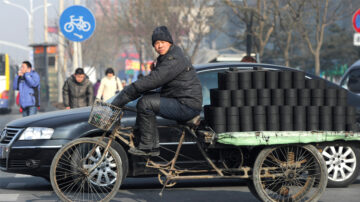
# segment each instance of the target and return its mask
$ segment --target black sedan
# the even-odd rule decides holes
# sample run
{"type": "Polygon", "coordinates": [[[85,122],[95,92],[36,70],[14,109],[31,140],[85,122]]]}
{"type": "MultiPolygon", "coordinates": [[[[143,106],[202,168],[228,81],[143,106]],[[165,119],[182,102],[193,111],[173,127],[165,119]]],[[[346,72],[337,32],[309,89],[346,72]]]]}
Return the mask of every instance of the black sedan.
{"type": "MultiPolygon", "coordinates": [[[[7,172],[27,174],[43,177],[49,179],[49,171],[52,160],[57,151],[65,144],[74,139],[84,137],[94,137],[102,135],[102,131],[88,124],[88,120],[91,109],[91,106],[82,108],[45,113],[16,120],[8,123],[2,132],[0,138],[0,170],[7,172]]],[[[340,145],[331,145],[321,148],[329,169],[329,186],[346,186],[354,181],[357,177],[360,170],[360,152],[359,145],[349,145],[344,143],[340,145]],[[341,155],[345,160],[340,167],[334,159],[341,155]]],[[[211,64],[201,65],[195,66],[200,80],[202,84],[203,94],[203,105],[210,105],[210,94],[209,89],[218,88],[218,73],[229,70],[257,69],[270,70],[279,70],[298,71],[298,70],[281,66],[264,64],[244,63],[213,63],[211,64]]],[[[145,167],[144,158],[134,156],[127,153],[127,146],[119,142],[113,145],[120,155],[124,164],[125,173],[128,177],[145,176],[153,175],[157,174],[156,170],[145,167]]],[[[159,128],[160,136],[161,156],[166,159],[171,159],[179,140],[180,135],[180,131],[169,128],[159,128]]],[[[193,152],[197,151],[196,144],[192,137],[187,136],[182,151],[181,157],[178,161],[178,166],[183,167],[191,168],[199,165],[199,162],[204,161],[199,152],[193,152]]],[[[136,118],[136,100],[127,105],[130,110],[126,111],[122,120],[123,126],[133,126],[136,118]]],[[[360,109],[360,97],[352,92],[348,91],[348,104],[355,105],[360,109]]],[[[229,165],[237,165],[231,162],[234,158],[230,155],[236,155],[237,151],[223,155],[217,155],[221,158],[228,158],[220,160],[223,162],[229,162],[229,165]]],[[[173,124],[175,122],[158,117],[157,120],[158,125],[166,125],[173,124]]],[[[306,79],[322,79],[314,75],[306,74],[306,79]]],[[[326,81],[326,85],[330,87],[339,88],[336,84],[326,81]]]]}

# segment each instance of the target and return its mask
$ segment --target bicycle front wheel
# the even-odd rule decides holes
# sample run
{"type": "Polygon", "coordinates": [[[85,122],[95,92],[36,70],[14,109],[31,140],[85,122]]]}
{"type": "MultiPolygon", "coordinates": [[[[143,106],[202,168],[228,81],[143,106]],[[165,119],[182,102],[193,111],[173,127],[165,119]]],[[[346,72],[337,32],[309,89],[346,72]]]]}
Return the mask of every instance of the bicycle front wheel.
{"type": "Polygon", "coordinates": [[[108,151],[104,153],[107,144],[97,139],[89,138],[81,138],[70,142],[58,151],[53,160],[51,165],[50,174],[51,184],[58,197],[63,201],[109,201],[115,196],[120,187],[123,176],[122,162],[120,156],[111,146],[108,151]],[[103,160],[99,163],[98,163],[103,156],[104,156],[103,160]]]}

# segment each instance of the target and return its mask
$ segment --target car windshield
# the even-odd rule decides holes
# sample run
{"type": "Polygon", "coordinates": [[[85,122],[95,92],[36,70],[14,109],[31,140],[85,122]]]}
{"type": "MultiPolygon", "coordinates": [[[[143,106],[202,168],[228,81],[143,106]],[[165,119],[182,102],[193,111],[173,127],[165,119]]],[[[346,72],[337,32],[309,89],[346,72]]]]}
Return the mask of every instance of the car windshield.
{"type": "Polygon", "coordinates": [[[360,93],[360,69],[356,69],[352,71],[351,71],[344,80],[343,84],[342,82],[342,87],[349,89],[351,92],[356,93],[360,93]]]}

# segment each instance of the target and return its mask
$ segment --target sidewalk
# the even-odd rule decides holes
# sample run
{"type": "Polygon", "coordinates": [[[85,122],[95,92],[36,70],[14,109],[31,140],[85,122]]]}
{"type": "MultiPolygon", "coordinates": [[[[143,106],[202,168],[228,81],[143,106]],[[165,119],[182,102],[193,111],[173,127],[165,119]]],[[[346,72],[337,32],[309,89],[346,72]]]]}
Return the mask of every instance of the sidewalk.
{"type": "MultiPolygon", "coordinates": [[[[45,109],[40,106],[40,110],[38,110],[38,113],[43,113],[52,111],[56,111],[64,109],[66,108],[64,108],[62,103],[52,103],[54,104],[49,104],[49,106],[45,108],[45,109]]],[[[19,106],[15,105],[14,104],[11,108],[11,112],[9,113],[0,113],[0,115],[9,114],[22,114],[19,111],[19,106]]]]}

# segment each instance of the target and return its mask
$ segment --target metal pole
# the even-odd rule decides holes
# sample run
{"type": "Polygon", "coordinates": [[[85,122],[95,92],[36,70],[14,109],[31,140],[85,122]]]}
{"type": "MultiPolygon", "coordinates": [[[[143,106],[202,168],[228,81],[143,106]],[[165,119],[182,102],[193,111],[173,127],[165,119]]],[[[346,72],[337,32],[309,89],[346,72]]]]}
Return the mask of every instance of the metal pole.
{"type": "MultiPolygon", "coordinates": [[[[82,67],[81,50],[81,46],[79,42],[74,42],[73,45],[74,45],[73,60],[73,71],[78,67],[82,67]]],[[[80,0],[74,0],[74,4],[77,5],[81,4],[80,3],[80,0]]]]}
{"type": "MultiPolygon", "coordinates": [[[[62,92],[62,88],[64,81],[66,70],[66,65],[64,61],[64,44],[65,42],[64,37],[59,28],[58,32],[59,36],[58,47],[59,54],[58,59],[58,76],[57,74],[58,80],[58,102],[61,103],[63,102],[62,92]]],[[[60,14],[63,12],[64,8],[64,4],[63,0],[60,0],[59,3],[59,12],[60,14]]]]}
{"type": "Polygon", "coordinates": [[[252,43],[252,39],[253,31],[252,33],[253,17],[254,16],[253,12],[251,12],[249,18],[250,18],[250,22],[247,23],[246,28],[246,48],[247,56],[251,56],[252,43]]]}
{"type": "Polygon", "coordinates": [[[78,44],[77,42],[73,42],[73,68],[71,72],[72,73],[74,72],[77,67],[79,67],[78,64],[78,44]]]}
{"type": "MultiPolygon", "coordinates": [[[[28,43],[30,44],[34,43],[33,34],[33,15],[36,10],[42,7],[40,6],[33,8],[33,0],[30,0],[30,8],[29,10],[23,6],[16,4],[8,0],[3,0],[4,3],[21,9],[27,14],[28,18],[28,36],[29,38],[28,43]]],[[[30,62],[33,62],[33,51],[31,48],[31,50],[29,53],[30,62]]],[[[41,5],[44,6],[48,6],[48,5],[41,5]]],[[[51,4],[49,4],[50,7],[51,4]]]]}
{"type": "Polygon", "coordinates": [[[44,0],[44,42],[47,43],[48,39],[48,21],[47,16],[48,18],[47,7],[47,0],[44,0]]]}
{"type": "Polygon", "coordinates": [[[80,42],[78,42],[78,63],[79,67],[83,67],[82,58],[82,46],[80,42]]]}
{"type": "Polygon", "coordinates": [[[42,105],[44,109],[42,110],[47,111],[47,109],[49,105],[49,90],[48,73],[48,57],[47,50],[48,46],[46,44],[44,47],[44,58],[45,62],[44,60],[45,66],[44,64],[45,72],[46,77],[42,79],[45,79],[45,86],[44,84],[45,90],[45,97],[46,101],[45,103],[41,103],[41,105],[42,105]]]}
{"type": "Polygon", "coordinates": [[[32,14],[28,15],[28,31],[29,33],[28,32],[29,41],[28,39],[30,45],[31,44],[33,43],[32,30],[32,15],[30,15],[32,14]]]}
{"type": "Polygon", "coordinates": [[[29,31],[29,43],[32,44],[33,42],[33,18],[32,20],[33,16],[33,11],[34,13],[33,6],[33,0],[30,0],[30,8],[28,16],[29,22],[28,20],[29,25],[28,23],[29,31]]]}

